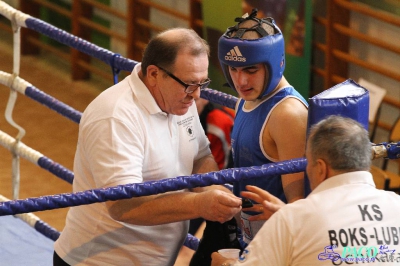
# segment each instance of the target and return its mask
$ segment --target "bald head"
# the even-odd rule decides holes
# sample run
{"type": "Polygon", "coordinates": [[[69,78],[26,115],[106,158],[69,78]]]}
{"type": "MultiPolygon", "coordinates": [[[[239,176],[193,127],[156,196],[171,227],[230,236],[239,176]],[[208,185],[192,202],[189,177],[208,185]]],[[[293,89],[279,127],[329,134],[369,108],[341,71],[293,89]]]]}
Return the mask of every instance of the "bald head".
{"type": "Polygon", "coordinates": [[[210,50],[207,42],[203,39],[192,29],[180,28],[172,28],[174,29],[169,29],[160,33],[150,40],[144,52],[142,62],[142,71],[145,77],[147,67],[150,65],[157,65],[169,69],[174,70],[173,67],[176,57],[180,53],[188,53],[189,55],[196,56],[203,54],[207,54],[209,57],[210,50]]]}

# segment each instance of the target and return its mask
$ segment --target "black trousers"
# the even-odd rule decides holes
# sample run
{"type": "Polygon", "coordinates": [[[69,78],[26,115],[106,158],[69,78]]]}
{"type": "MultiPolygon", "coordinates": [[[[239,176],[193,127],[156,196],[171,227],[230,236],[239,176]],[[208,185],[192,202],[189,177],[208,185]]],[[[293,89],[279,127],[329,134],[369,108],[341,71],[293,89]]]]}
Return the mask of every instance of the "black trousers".
{"type": "Polygon", "coordinates": [[[54,250],[53,257],[53,266],[71,266],[68,264],[58,256],[58,255],[54,250]]]}

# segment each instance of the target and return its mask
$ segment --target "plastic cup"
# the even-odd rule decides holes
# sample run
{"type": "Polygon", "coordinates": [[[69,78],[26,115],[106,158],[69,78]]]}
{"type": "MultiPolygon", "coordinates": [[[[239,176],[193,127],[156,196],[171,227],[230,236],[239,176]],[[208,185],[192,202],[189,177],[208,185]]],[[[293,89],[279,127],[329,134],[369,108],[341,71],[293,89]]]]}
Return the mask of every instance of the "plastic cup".
{"type": "Polygon", "coordinates": [[[218,253],[222,255],[223,257],[228,258],[237,259],[239,258],[240,250],[241,249],[222,249],[218,250],[218,253]]]}

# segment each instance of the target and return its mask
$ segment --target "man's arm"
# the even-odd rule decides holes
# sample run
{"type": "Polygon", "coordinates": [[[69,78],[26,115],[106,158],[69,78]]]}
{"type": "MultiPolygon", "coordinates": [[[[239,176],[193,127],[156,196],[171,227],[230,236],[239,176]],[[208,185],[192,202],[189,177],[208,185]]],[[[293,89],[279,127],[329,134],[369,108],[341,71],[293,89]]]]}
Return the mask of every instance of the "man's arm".
{"type": "MultiPolygon", "coordinates": [[[[308,112],[305,106],[298,100],[293,98],[290,98],[285,100],[276,107],[271,116],[268,122],[268,137],[272,139],[275,143],[277,156],[280,161],[304,157],[305,152],[307,120],[308,116],[308,112]]],[[[296,173],[292,174],[282,175],[282,184],[288,202],[292,202],[299,199],[304,198],[304,173],[296,173]]]]}
{"type": "Polygon", "coordinates": [[[203,157],[199,159],[194,162],[193,167],[192,173],[194,174],[209,173],[207,172],[217,171],[219,170],[218,166],[212,154],[210,154],[208,155],[203,157]]]}
{"type": "MultiPolygon", "coordinates": [[[[155,225],[174,222],[202,217],[206,220],[224,222],[230,220],[235,214],[241,210],[241,199],[233,195],[229,190],[222,186],[210,186],[202,188],[195,188],[190,191],[180,191],[129,199],[106,203],[110,214],[114,219],[124,222],[141,225],[155,225]]],[[[204,173],[218,169],[218,168],[211,154],[198,160],[194,164],[193,173],[204,173]]]]}
{"type": "Polygon", "coordinates": [[[119,200],[114,202],[106,202],[110,214],[113,219],[123,222],[140,225],[156,225],[192,219],[201,217],[207,220],[214,221],[224,222],[231,219],[235,214],[241,210],[241,200],[230,193],[215,189],[199,193],[193,192],[172,192],[123,200],[119,200]]]}

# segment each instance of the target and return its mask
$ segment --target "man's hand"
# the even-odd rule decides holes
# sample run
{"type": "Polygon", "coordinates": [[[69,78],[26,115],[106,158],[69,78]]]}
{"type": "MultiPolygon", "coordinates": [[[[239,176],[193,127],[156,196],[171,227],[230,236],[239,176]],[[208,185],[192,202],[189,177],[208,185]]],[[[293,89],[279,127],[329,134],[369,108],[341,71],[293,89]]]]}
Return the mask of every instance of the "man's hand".
{"type": "Polygon", "coordinates": [[[261,214],[249,217],[249,221],[264,220],[268,220],[272,215],[274,213],[286,204],[278,198],[274,196],[268,192],[255,186],[248,185],[246,187],[247,191],[241,191],[242,198],[243,197],[250,199],[258,203],[252,207],[242,209],[245,211],[250,211],[259,212],[261,214]]]}
{"type": "Polygon", "coordinates": [[[222,263],[226,263],[225,265],[229,265],[228,263],[231,263],[232,266],[238,260],[229,259],[224,257],[220,254],[217,252],[213,252],[211,256],[212,259],[211,266],[219,266],[224,264],[222,263]]]}
{"type": "Polygon", "coordinates": [[[241,199],[237,197],[230,192],[226,192],[218,189],[213,189],[198,193],[195,197],[195,201],[193,207],[197,209],[199,216],[205,219],[205,220],[223,222],[230,220],[241,210],[241,199]]]}

